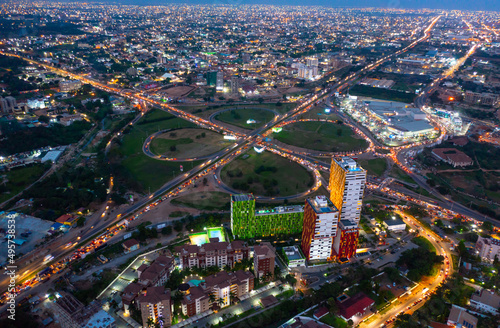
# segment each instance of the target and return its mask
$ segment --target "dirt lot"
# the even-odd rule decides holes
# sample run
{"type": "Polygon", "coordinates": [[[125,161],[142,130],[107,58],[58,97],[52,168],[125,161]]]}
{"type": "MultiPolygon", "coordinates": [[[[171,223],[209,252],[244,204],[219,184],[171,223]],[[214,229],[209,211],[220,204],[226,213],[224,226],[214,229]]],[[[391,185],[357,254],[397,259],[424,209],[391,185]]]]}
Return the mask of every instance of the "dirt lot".
{"type": "Polygon", "coordinates": [[[175,98],[178,97],[182,97],[186,96],[194,90],[196,89],[196,87],[190,86],[175,86],[177,87],[172,87],[167,89],[161,90],[160,94],[161,93],[167,96],[175,98]]]}

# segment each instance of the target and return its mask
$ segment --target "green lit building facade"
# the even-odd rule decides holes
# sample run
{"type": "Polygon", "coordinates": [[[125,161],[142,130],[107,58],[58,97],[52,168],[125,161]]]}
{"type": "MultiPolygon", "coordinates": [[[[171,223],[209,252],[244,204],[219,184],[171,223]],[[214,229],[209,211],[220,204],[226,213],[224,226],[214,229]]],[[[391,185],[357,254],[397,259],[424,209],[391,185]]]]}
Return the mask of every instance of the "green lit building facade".
{"type": "Polygon", "coordinates": [[[270,209],[255,209],[255,197],[251,194],[239,194],[235,195],[231,195],[231,229],[234,236],[241,239],[265,237],[275,236],[290,235],[301,233],[303,228],[303,217],[304,215],[303,206],[282,206],[270,209]]]}

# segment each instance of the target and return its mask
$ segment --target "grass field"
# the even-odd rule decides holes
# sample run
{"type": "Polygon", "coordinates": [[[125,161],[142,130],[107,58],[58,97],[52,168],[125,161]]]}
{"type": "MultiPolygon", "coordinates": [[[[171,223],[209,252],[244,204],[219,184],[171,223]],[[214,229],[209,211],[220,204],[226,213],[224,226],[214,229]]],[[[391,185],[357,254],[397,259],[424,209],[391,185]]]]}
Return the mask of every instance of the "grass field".
{"type": "Polygon", "coordinates": [[[320,321],[333,327],[338,328],[345,328],[348,326],[347,322],[340,318],[335,316],[330,313],[320,319],[320,321]]]}
{"type": "Polygon", "coordinates": [[[202,210],[229,210],[230,206],[230,195],[226,193],[220,192],[197,192],[181,196],[176,198],[171,201],[172,204],[185,206],[202,210]]]}
{"type": "Polygon", "coordinates": [[[428,250],[428,251],[436,253],[436,249],[432,244],[432,243],[425,238],[423,237],[416,237],[412,239],[412,241],[413,243],[428,250]]]}
{"type": "Polygon", "coordinates": [[[275,105],[278,103],[264,103],[262,104],[233,105],[230,104],[226,105],[176,105],[175,107],[187,112],[192,113],[197,113],[205,111],[210,111],[216,109],[219,111],[225,108],[238,108],[249,107],[264,108],[268,108],[274,110],[280,114],[285,113],[296,107],[296,103],[283,103],[279,106],[275,105]]]}
{"type": "Polygon", "coordinates": [[[231,162],[223,168],[221,175],[222,180],[229,186],[235,189],[247,192],[251,192],[257,195],[274,196],[288,196],[303,192],[313,185],[314,181],[312,175],[308,171],[298,164],[280,156],[267,152],[259,154],[252,150],[239,157],[231,162]]]}
{"type": "Polygon", "coordinates": [[[405,172],[396,165],[393,165],[389,174],[391,177],[410,183],[415,184],[415,181],[405,172]]]}
{"type": "Polygon", "coordinates": [[[152,159],[144,154],[142,150],[143,143],[146,137],[155,132],[162,129],[190,127],[196,127],[193,123],[188,122],[176,117],[161,110],[153,110],[147,114],[125,134],[119,147],[118,152],[122,159],[121,163],[128,172],[131,177],[138,183],[143,191],[154,191],[160,188],[164,184],[180,173],[180,165],[183,165],[186,171],[202,161],[188,162],[169,162],[152,159]]]}
{"type": "Polygon", "coordinates": [[[223,135],[209,130],[199,129],[182,129],[169,132],[167,132],[153,139],[151,143],[151,151],[158,155],[165,155],[166,157],[185,158],[191,158],[204,156],[214,153],[231,144],[228,140],[223,139],[223,135]],[[175,150],[172,150],[171,146],[175,146],[175,150]]]}
{"type": "Polygon", "coordinates": [[[322,122],[299,122],[286,125],[281,132],[273,135],[274,138],[284,143],[295,146],[313,150],[333,152],[337,152],[358,150],[367,148],[368,144],[365,140],[357,137],[351,129],[347,125],[322,122]]]}
{"type": "Polygon", "coordinates": [[[362,159],[358,160],[358,164],[367,171],[369,175],[373,175],[378,177],[382,175],[385,171],[387,168],[387,163],[386,159],[382,158],[377,158],[375,159],[366,160],[362,159]]]}
{"type": "Polygon", "coordinates": [[[43,175],[47,168],[45,165],[32,165],[34,166],[15,168],[5,173],[1,173],[2,179],[5,183],[0,190],[1,190],[0,197],[0,202],[2,202],[9,199],[26,188],[28,186],[34,182],[43,175]]]}
{"type": "Polygon", "coordinates": [[[237,108],[239,109],[225,111],[215,116],[215,119],[229,124],[247,129],[256,129],[264,125],[270,121],[274,118],[274,113],[266,110],[249,108],[248,109],[242,108],[237,108]],[[247,120],[252,119],[257,122],[252,124],[247,124],[247,120]]]}

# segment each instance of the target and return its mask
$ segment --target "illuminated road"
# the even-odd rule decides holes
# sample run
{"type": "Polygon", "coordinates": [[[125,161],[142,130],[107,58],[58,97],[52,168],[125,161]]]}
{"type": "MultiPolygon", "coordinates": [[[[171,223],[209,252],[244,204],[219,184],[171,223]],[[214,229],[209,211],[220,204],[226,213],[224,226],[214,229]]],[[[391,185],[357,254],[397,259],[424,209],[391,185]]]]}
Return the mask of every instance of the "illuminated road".
{"type": "MultiPolygon", "coordinates": [[[[60,75],[70,77],[91,85],[96,88],[134,100],[140,100],[161,108],[176,116],[194,123],[201,127],[220,132],[234,134],[240,138],[235,147],[216,159],[210,159],[187,172],[175,178],[154,193],[136,203],[117,215],[114,219],[107,221],[102,221],[93,228],[83,233],[81,237],[82,242],[95,234],[99,235],[82,246],[76,251],[61,249],[62,245],[55,249],[51,250],[51,254],[56,258],[64,258],[52,266],[56,268],[64,268],[65,263],[73,261],[90,252],[110,238],[123,224],[115,225],[118,221],[123,222],[137,219],[141,214],[146,212],[163,201],[178,194],[183,189],[189,186],[202,177],[212,173],[218,168],[226,164],[237,156],[251,144],[256,143],[265,147],[259,134],[265,136],[271,133],[271,128],[283,121],[293,118],[306,112],[325,98],[333,91],[339,92],[348,87],[350,83],[358,78],[361,74],[374,69],[392,58],[412,48],[418,43],[430,37],[430,31],[441,16],[438,16],[431,21],[430,25],[426,28],[422,37],[414,41],[408,46],[392,54],[388,55],[352,74],[330,87],[320,91],[306,100],[300,102],[296,108],[284,114],[277,117],[269,123],[247,135],[239,134],[206,120],[166,104],[148,98],[138,93],[119,89],[83,76],[77,75],[67,71],[11,53],[0,52],[0,54],[23,59],[34,65],[39,65],[60,75]]],[[[32,274],[46,267],[41,258],[33,260],[27,267],[21,269],[22,273],[28,269],[27,275],[32,274]]],[[[38,279],[30,279],[18,287],[18,294],[27,286],[38,284],[38,279]]],[[[285,154],[290,158],[299,162],[304,162],[303,158],[293,155],[285,154]]],[[[0,282],[0,287],[6,288],[6,275],[0,282]]],[[[281,155],[280,151],[267,146],[267,149],[281,155]]],[[[23,280],[26,276],[18,277],[18,282],[23,280]]],[[[108,151],[111,142],[105,147],[108,151]]],[[[140,120],[140,116],[133,121],[140,120]]]]}
{"type": "Polygon", "coordinates": [[[448,246],[442,247],[444,241],[433,232],[424,227],[414,218],[396,210],[395,213],[399,214],[408,225],[412,228],[420,231],[420,235],[426,238],[436,249],[438,255],[442,255],[445,259],[442,265],[443,272],[439,273],[437,277],[431,279],[432,283],[424,285],[421,283],[414,289],[410,295],[407,295],[395,301],[388,311],[381,311],[384,313],[375,315],[360,324],[359,327],[372,328],[377,328],[386,325],[391,325],[396,316],[403,313],[416,310],[424,304],[424,296],[434,292],[439,285],[445,280],[446,276],[453,273],[452,257],[448,246]],[[424,288],[429,290],[424,292],[424,288]]]}

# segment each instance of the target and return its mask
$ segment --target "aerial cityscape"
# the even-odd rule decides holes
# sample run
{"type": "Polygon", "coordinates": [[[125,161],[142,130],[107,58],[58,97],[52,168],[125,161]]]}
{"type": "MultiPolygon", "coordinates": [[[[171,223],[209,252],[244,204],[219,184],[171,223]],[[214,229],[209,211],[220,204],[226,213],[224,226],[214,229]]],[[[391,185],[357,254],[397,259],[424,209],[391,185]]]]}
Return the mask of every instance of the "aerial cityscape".
{"type": "Polygon", "coordinates": [[[422,327],[500,328],[500,12],[497,3],[443,1],[443,9],[429,1],[362,1],[354,7],[332,3],[258,3],[235,0],[165,3],[8,1],[0,6],[0,328],[111,328],[196,327],[273,328],[422,327]]]}

